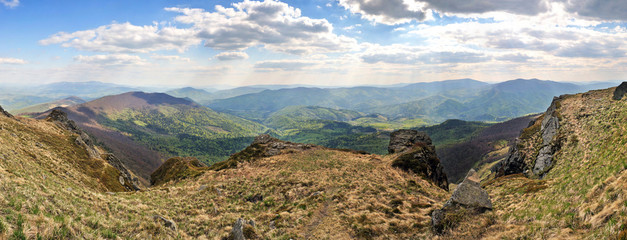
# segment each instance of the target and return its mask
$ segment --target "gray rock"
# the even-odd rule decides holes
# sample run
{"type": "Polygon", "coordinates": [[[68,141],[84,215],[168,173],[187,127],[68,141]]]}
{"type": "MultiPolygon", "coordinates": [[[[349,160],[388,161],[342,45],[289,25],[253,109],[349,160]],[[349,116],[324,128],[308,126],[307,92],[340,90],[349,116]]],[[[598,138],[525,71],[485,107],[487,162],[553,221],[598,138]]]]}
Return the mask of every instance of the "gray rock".
{"type": "Polygon", "coordinates": [[[233,240],[245,240],[243,229],[245,221],[241,218],[238,218],[236,222],[234,224],[231,232],[231,236],[233,240]]]}
{"type": "Polygon", "coordinates": [[[81,132],[76,124],[73,120],[68,119],[67,115],[68,114],[59,109],[53,109],[46,119],[48,121],[52,121],[57,122],[58,125],[64,128],[73,132],[78,133],[80,134],[81,132]]]}
{"type": "Polygon", "coordinates": [[[158,222],[162,224],[166,227],[172,230],[172,231],[176,231],[177,228],[176,223],[175,223],[171,220],[165,218],[159,215],[154,215],[153,217],[154,221],[158,222]]]}
{"type": "Polygon", "coordinates": [[[441,232],[443,227],[443,222],[445,215],[444,216],[444,211],[440,209],[437,209],[432,212],[431,221],[432,219],[432,225],[434,228],[435,232],[441,232]]]}
{"type": "Polygon", "coordinates": [[[541,175],[545,173],[552,165],[553,151],[550,145],[547,145],[540,149],[540,150],[532,171],[534,175],[541,175]]]}
{"type": "Polygon", "coordinates": [[[627,92],[627,82],[622,82],[616,89],[614,92],[613,97],[614,100],[621,100],[627,92]]]}
{"type": "Polygon", "coordinates": [[[208,186],[206,185],[201,185],[198,189],[198,191],[202,191],[206,189],[207,189],[208,186]]]}
{"type": "Polygon", "coordinates": [[[10,118],[14,118],[13,115],[6,111],[0,106],[0,115],[2,115],[10,118]]]}
{"type": "Polygon", "coordinates": [[[417,143],[421,142],[427,145],[432,145],[432,141],[426,133],[415,130],[406,129],[402,129],[392,132],[390,135],[390,140],[388,148],[388,152],[391,154],[392,153],[402,152],[409,149],[417,143]]]}
{"type": "Polygon", "coordinates": [[[482,189],[479,183],[468,178],[466,178],[461,184],[457,186],[451,197],[444,206],[450,206],[459,205],[463,206],[467,208],[475,208],[482,211],[492,209],[492,204],[488,194],[484,189],[482,189]]]}

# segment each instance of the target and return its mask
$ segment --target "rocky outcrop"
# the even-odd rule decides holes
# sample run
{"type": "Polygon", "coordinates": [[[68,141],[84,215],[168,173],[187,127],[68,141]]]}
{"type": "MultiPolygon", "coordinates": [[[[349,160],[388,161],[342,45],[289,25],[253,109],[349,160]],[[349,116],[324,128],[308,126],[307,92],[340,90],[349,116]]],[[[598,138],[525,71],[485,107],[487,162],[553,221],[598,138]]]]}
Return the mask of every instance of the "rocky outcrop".
{"type": "Polygon", "coordinates": [[[3,115],[10,118],[13,118],[13,115],[6,111],[0,106],[0,115],[3,115]]]}
{"type": "Polygon", "coordinates": [[[177,226],[175,222],[171,220],[165,218],[159,215],[154,215],[153,217],[154,221],[159,223],[163,225],[173,231],[175,231],[177,230],[177,226]]]}
{"type": "Polygon", "coordinates": [[[621,100],[627,92],[627,82],[622,82],[615,90],[613,94],[613,100],[621,100]]]}
{"type": "Polygon", "coordinates": [[[255,231],[255,223],[253,220],[247,221],[241,218],[238,218],[234,224],[231,231],[231,235],[230,235],[229,239],[234,240],[256,239],[258,238],[258,236],[255,231]]]}
{"type": "Polygon", "coordinates": [[[251,145],[245,149],[233,155],[228,159],[222,162],[211,165],[209,169],[218,171],[220,170],[237,167],[237,164],[241,162],[253,161],[260,158],[269,157],[285,153],[299,152],[317,147],[317,146],[311,144],[295,143],[284,141],[274,138],[267,134],[261,134],[255,138],[251,145]]]}
{"type": "Polygon", "coordinates": [[[392,166],[421,175],[438,186],[448,191],[448,182],[447,178],[439,159],[436,154],[435,148],[432,144],[430,137],[424,133],[412,130],[399,130],[392,133],[396,140],[389,143],[395,145],[388,148],[395,152],[404,151],[392,161],[392,166]],[[412,145],[408,148],[404,147],[410,143],[412,145]]]}
{"type": "Polygon", "coordinates": [[[528,175],[534,175],[541,178],[550,170],[554,163],[553,158],[554,154],[561,149],[561,140],[557,137],[560,125],[559,108],[561,99],[565,96],[561,96],[553,99],[553,101],[542,117],[542,121],[537,129],[533,127],[537,120],[532,121],[527,129],[522,130],[521,137],[516,140],[516,144],[512,148],[506,159],[492,169],[496,173],[496,177],[520,173],[524,173],[528,175]],[[522,142],[528,140],[529,136],[524,137],[527,139],[520,139],[525,135],[531,135],[538,136],[534,134],[539,134],[542,144],[535,156],[531,156],[525,155],[520,147],[522,142]],[[525,158],[535,157],[535,159],[527,161],[525,158]],[[526,170],[532,170],[529,172],[526,170]]]}
{"type": "Polygon", "coordinates": [[[139,185],[138,178],[134,177],[124,164],[112,154],[106,153],[101,153],[96,147],[94,142],[90,136],[79,128],[74,121],[69,119],[66,113],[59,109],[53,109],[45,120],[47,121],[54,122],[59,126],[74,133],[79,134],[75,141],[76,144],[84,148],[87,152],[90,158],[94,159],[105,160],[120,172],[120,177],[118,180],[120,184],[130,191],[135,191],[140,190],[139,185]]]}
{"type": "Polygon", "coordinates": [[[388,148],[388,151],[390,154],[395,153],[402,152],[413,147],[417,143],[424,143],[427,145],[432,145],[432,142],[430,138],[426,133],[415,130],[406,129],[403,129],[392,132],[390,135],[390,140],[388,148]]]}
{"type": "Polygon", "coordinates": [[[267,134],[262,134],[257,137],[253,141],[252,145],[258,145],[263,147],[263,149],[260,153],[260,157],[268,157],[277,155],[281,154],[282,151],[286,150],[297,151],[301,151],[312,148],[315,145],[309,144],[295,143],[283,141],[278,139],[274,138],[267,134]]]}
{"type": "Polygon", "coordinates": [[[545,113],[544,118],[541,125],[542,147],[539,152],[533,167],[532,170],[533,174],[541,177],[552,167],[553,163],[553,156],[559,149],[560,144],[555,139],[558,132],[559,126],[559,120],[558,116],[557,107],[559,104],[560,98],[554,98],[553,102],[545,113]]]}
{"type": "Polygon", "coordinates": [[[136,191],[141,190],[140,188],[139,179],[133,175],[123,163],[114,155],[110,153],[106,153],[108,154],[103,154],[103,156],[106,161],[120,172],[119,182],[129,190],[132,191],[136,191]]]}
{"type": "Polygon", "coordinates": [[[444,205],[442,209],[435,210],[432,214],[432,222],[435,233],[441,233],[444,229],[454,227],[457,223],[457,222],[466,217],[470,217],[476,214],[482,213],[488,210],[492,210],[492,204],[488,193],[483,189],[482,189],[474,169],[471,169],[461,184],[457,186],[457,187],[450,198],[444,205]]]}
{"type": "Polygon", "coordinates": [[[173,157],[164,162],[157,170],[151,174],[151,185],[157,185],[162,184],[170,181],[182,179],[199,176],[205,172],[208,168],[197,159],[193,157],[173,157]]]}
{"type": "Polygon", "coordinates": [[[46,118],[45,120],[48,121],[55,122],[60,126],[68,130],[79,134],[82,133],[74,121],[68,118],[66,113],[59,109],[55,108],[50,113],[46,118]]]}

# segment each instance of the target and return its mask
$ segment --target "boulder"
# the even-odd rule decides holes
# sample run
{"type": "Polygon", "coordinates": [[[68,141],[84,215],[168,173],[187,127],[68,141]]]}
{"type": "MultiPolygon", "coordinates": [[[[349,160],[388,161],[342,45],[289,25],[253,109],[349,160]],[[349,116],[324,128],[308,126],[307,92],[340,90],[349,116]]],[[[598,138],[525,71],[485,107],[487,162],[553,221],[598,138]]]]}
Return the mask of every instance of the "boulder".
{"type": "Polygon", "coordinates": [[[468,208],[474,208],[480,211],[488,210],[492,210],[492,204],[488,194],[484,189],[482,189],[478,179],[475,177],[476,173],[474,169],[471,169],[466,177],[462,183],[458,185],[450,198],[445,205],[445,209],[448,206],[462,206],[468,208]]]}
{"type": "Polygon", "coordinates": [[[177,229],[176,223],[171,220],[165,218],[159,215],[154,215],[153,217],[154,221],[158,222],[165,226],[167,228],[171,229],[172,231],[176,231],[177,229]]]}
{"type": "MultiPolygon", "coordinates": [[[[398,144],[388,148],[396,152],[400,150],[402,153],[392,161],[392,166],[421,175],[426,179],[432,182],[443,189],[448,190],[448,181],[445,173],[439,159],[436,154],[435,147],[431,144],[431,140],[428,135],[412,130],[398,130],[402,133],[396,135],[408,136],[412,135],[413,137],[403,139],[411,139],[406,142],[415,142],[409,147],[411,148],[401,150],[400,145],[405,146],[406,143],[398,144]]],[[[400,141],[391,142],[393,145],[402,141],[400,141]]]]}
{"type": "Polygon", "coordinates": [[[613,95],[613,99],[616,100],[621,100],[627,92],[627,82],[622,82],[615,90],[613,95]]]}
{"type": "Polygon", "coordinates": [[[247,221],[241,218],[238,218],[234,224],[231,231],[231,235],[230,235],[229,239],[235,240],[256,239],[259,237],[255,231],[255,223],[253,220],[247,221]]]}
{"type": "Polygon", "coordinates": [[[427,145],[432,145],[432,142],[430,138],[426,133],[415,130],[403,129],[392,132],[390,135],[390,140],[388,150],[389,154],[401,152],[411,148],[417,143],[423,143],[427,145]]]}
{"type": "Polygon", "coordinates": [[[128,169],[115,155],[111,154],[103,154],[104,158],[109,164],[115,168],[120,172],[120,177],[124,178],[120,182],[127,190],[132,191],[136,191],[141,190],[139,186],[140,186],[138,178],[134,177],[128,169]]]}
{"type": "Polygon", "coordinates": [[[432,212],[432,224],[434,232],[441,233],[444,229],[453,227],[465,218],[468,218],[492,209],[492,204],[488,194],[484,189],[482,189],[474,169],[471,169],[461,184],[457,186],[451,197],[444,205],[442,209],[437,209],[432,212]]]}

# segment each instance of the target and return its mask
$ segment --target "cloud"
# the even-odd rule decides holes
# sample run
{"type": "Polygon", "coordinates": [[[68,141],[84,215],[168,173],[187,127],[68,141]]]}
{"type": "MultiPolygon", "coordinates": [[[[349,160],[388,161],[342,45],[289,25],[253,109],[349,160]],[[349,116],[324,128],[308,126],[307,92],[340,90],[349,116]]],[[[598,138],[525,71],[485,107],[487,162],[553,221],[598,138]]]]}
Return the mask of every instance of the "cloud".
{"type": "Polygon", "coordinates": [[[621,58],[627,56],[627,50],[621,49],[620,48],[625,42],[609,41],[602,41],[598,42],[586,41],[582,41],[569,46],[565,46],[559,49],[556,53],[557,56],[564,57],[572,57],[595,58],[621,58]]]}
{"type": "Polygon", "coordinates": [[[435,51],[422,47],[418,47],[402,45],[394,45],[386,46],[372,45],[369,49],[360,55],[360,57],[364,62],[372,64],[377,63],[406,64],[410,65],[417,64],[444,64],[467,63],[477,63],[491,60],[491,57],[479,52],[475,52],[468,50],[445,50],[435,51]]]}
{"type": "Polygon", "coordinates": [[[610,20],[614,20],[627,21],[627,3],[623,0],[560,0],[565,3],[566,7],[569,12],[577,13],[578,15],[588,17],[592,17],[597,19],[610,20]]]}
{"type": "Polygon", "coordinates": [[[351,51],[357,47],[357,42],[354,38],[333,34],[333,25],[325,19],[314,19],[301,16],[301,11],[282,2],[273,0],[266,0],[262,2],[245,0],[247,1],[232,4],[233,8],[227,8],[217,5],[214,12],[207,12],[202,9],[178,8],[166,8],[167,11],[177,12],[183,14],[174,18],[179,22],[193,25],[192,29],[198,32],[197,36],[205,41],[205,46],[218,50],[233,51],[241,51],[251,47],[262,46],[273,51],[299,55],[324,52],[340,52],[351,51]]]}
{"type": "Polygon", "coordinates": [[[146,61],[138,56],[133,55],[121,54],[112,54],[108,55],[97,55],[87,56],[79,55],[74,57],[74,61],[82,63],[98,65],[112,66],[133,65],[142,65],[146,64],[146,61]]]}
{"type": "Polygon", "coordinates": [[[497,0],[499,1],[491,0],[424,0],[423,2],[428,3],[427,7],[443,13],[466,13],[464,14],[493,12],[498,11],[526,15],[534,15],[547,11],[547,3],[543,0],[497,0]]]}
{"type": "Polygon", "coordinates": [[[490,12],[506,12],[515,14],[530,15],[535,15],[548,10],[546,0],[527,0],[523,1],[517,0],[502,0],[498,1],[490,0],[394,0],[338,0],[340,6],[355,14],[360,14],[362,18],[378,23],[393,25],[405,23],[409,22],[413,20],[418,21],[429,19],[432,11],[443,13],[478,14],[490,12]]]}
{"type": "Polygon", "coordinates": [[[375,22],[390,25],[405,23],[415,20],[421,21],[427,18],[427,14],[425,7],[426,4],[409,0],[339,0],[339,5],[353,13],[360,14],[362,18],[375,22]]]}
{"type": "Polygon", "coordinates": [[[513,62],[526,62],[531,59],[535,59],[534,58],[524,54],[517,53],[515,54],[506,54],[499,56],[495,57],[495,60],[513,62]]]}
{"type": "Polygon", "coordinates": [[[70,47],[85,51],[118,53],[127,52],[143,53],[161,50],[175,50],[182,52],[191,46],[200,44],[201,40],[195,36],[196,32],[190,29],[181,29],[168,26],[160,27],[157,25],[136,26],[128,23],[115,23],[88,30],[78,31],[71,33],[60,32],[38,42],[43,45],[60,44],[64,47],[70,47]]]}
{"type": "Polygon", "coordinates": [[[4,5],[6,7],[10,8],[14,8],[18,6],[19,6],[20,2],[20,0],[0,0],[0,3],[4,5]]]}
{"type": "Polygon", "coordinates": [[[151,58],[157,60],[176,61],[191,62],[191,59],[189,58],[182,57],[175,55],[152,55],[151,58]]]}
{"type": "Polygon", "coordinates": [[[294,71],[303,70],[304,68],[314,66],[318,64],[318,63],[312,61],[300,60],[272,60],[270,61],[265,61],[256,63],[254,67],[255,69],[263,71],[275,71],[279,70],[288,71],[294,71]]]}
{"type": "Polygon", "coordinates": [[[28,62],[24,60],[23,59],[11,58],[1,58],[0,56],[0,64],[13,64],[18,65],[25,64],[28,62]]]}
{"type": "Polygon", "coordinates": [[[218,54],[214,57],[221,61],[241,60],[247,59],[250,57],[244,52],[225,52],[218,54]]]}

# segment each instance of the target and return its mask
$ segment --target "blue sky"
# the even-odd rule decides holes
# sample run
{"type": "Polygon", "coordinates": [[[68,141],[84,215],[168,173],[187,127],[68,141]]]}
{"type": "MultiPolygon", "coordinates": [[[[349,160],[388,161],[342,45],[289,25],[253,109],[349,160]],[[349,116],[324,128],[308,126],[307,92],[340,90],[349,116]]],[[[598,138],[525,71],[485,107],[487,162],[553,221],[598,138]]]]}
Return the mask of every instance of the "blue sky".
{"type": "Polygon", "coordinates": [[[352,85],[432,81],[467,77],[485,81],[501,81],[518,78],[536,78],[563,81],[594,81],[627,79],[627,3],[623,0],[513,0],[505,1],[471,0],[363,0],[235,1],[94,1],[0,0],[0,83],[39,84],[62,81],[98,81],[134,85],[196,86],[274,84],[352,85]]]}

